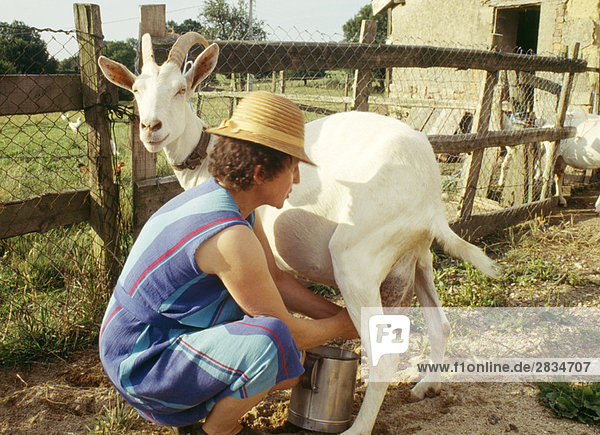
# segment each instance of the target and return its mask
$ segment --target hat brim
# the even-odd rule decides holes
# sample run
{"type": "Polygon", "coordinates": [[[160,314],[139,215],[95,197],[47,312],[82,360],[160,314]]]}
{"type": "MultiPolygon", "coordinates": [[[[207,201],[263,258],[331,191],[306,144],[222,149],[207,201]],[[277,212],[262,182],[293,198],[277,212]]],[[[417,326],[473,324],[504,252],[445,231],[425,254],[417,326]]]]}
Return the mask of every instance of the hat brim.
{"type": "Polygon", "coordinates": [[[243,129],[229,127],[226,125],[207,129],[206,132],[211,134],[243,140],[251,142],[277,150],[297,158],[301,161],[314,166],[317,166],[306,154],[303,149],[264,135],[243,129]]]}

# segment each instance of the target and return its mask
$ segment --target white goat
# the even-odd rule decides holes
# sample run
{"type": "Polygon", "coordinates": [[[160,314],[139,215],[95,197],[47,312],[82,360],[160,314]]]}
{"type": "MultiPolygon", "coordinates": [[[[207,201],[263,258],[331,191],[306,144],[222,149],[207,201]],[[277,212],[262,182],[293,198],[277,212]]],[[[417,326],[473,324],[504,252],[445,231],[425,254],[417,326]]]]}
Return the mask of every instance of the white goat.
{"type": "MultiPolygon", "coordinates": [[[[431,147],[425,135],[415,131],[400,121],[371,113],[350,112],[333,115],[307,124],[305,132],[305,150],[318,167],[300,164],[301,182],[295,187],[283,209],[264,208],[259,211],[271,246],[281,267],[309,280],[338,286],[353,321],[360,331],[361,307],[409,306],[415,291],[421,306],[437,308],[425,312],[431,344],[431,361],[438,363],[443,360],[449,327],[435,290],[430,246],[436,238],[450,254],[470,262],[490,277],[496,275],[495,264],[478,248],[462,240],[450,229],[444,216],[439,170],[431,147]]],[[[159,67],[154,61],[150,38],[145,34],[142,40],[143,70],[137,78],[122,65],[103,57],[98,62],[109,81],[133,92],[139,107],[141,139],[150,153],[164,149],[170,163],[177,168],[188,166],[190,154],[205,155],[196,145],[204,143],[203,124],[187,103],[199,82],[211,73],[217,61],[218,47],[207,43],[200,35],[188,33],[177,40],[166,62],[159,67]],[[207,48],[197,57],[192,68],[184,75],[180,72],[180,64],[191,45],[201,41],[207,48]]],[[[370,433],[387,388],[386,383],[369,383],[361,409],[349,433],[370,433]]],[[[206,162],[193,157],[195,169],[175,169],[176,176],[184,188],[192,187],[207,178],[206,162]]],[[[429,390],[440,392],[440,375],[428,374],[411,391],[421,400],[429,390]]],[[[387,355],[377,366],[377,379],[384,379],[396,370],[399,355],[387,355]]],[[[368,337],[362,337],[367,354],[372,355],[368,337]]]]}
{"type": "MultiPolygon", "coordinates": [[[[560,205],[566,206],[566,200],[563,195],[562,187],[564,178],[565,168],[569,166],[579,169],[596,169],[600,168],[600,116],[582,112],[573,112],[566,115],[564,126],[576,127],[576,136],[559,141],[556,163],[554,163],[554,173],[556,177],[556,193],[559,199],[560,205]]],[[[543,178],[545,180],[549,180],[550,175],[553,163],[552,158],[556,146],[554,142],[545,141],[543,143],[546,150],[543,178]]],[[[600,195],[595,204],[595,208],[596,212],[600,213],[600,195]]]]}

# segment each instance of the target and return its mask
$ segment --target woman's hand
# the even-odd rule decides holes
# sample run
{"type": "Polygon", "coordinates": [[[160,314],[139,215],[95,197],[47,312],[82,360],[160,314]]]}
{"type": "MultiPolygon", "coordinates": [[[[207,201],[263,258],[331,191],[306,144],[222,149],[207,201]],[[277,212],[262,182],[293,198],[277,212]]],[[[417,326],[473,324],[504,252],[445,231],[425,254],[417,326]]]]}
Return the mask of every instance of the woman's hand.
{"type": "Polygon", "coordinates": [[[340,330],[340,337],[346,339],[355,339],[360,337],[350,317],[346,308],[339,311],[333,318],[337,320],[340,330]]]}

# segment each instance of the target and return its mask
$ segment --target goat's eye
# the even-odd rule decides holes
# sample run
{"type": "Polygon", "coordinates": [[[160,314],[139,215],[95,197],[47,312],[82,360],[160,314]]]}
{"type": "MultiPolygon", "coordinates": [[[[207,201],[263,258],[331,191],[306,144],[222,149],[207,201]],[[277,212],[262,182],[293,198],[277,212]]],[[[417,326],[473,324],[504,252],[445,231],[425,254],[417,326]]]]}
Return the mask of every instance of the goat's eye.
{"type": "Polygon", "coordinates": [[[186,91],[186,89],[187,88],[183,87],[176,93],[179,95],[184,95],[186,91]]]}

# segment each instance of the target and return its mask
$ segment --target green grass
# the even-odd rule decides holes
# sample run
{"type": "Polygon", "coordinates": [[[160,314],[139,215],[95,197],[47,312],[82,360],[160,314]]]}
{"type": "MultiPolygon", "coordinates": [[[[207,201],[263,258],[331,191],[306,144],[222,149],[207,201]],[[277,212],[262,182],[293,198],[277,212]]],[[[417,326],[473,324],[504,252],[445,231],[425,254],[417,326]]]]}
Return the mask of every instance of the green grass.
{"type": "MultiPolygon", "coordinates": [[[[41,234],[27,234],[0,241],[0,365],[19,364],[56,357],[65,357],[74,350],[94,342],[106,303],[112,290],[103,285],[105,278],[94,264],[92,230],[87,222],[51,230],[41,234]]],[[[73,132],[59,112],[34,115],[0,116],[0,203],[25,200],[42,194],[89,187],[89,180],[81,167],[87,165],[86,124],[82,124],[77,133],[73,132]]],[[[111,133],[119,153],[113,160],[125,162],[118,180],[120,187],[120,262],[124,261],[132,242],[131,157],[129,123],[124,119],[111,124],[111,133]]],[[[338,78],[327,77],[312,81],[306,86],[302,80],[287,80],[286,91],[297,100],[306,94],[341,95],[336,86],[338,78]]],[[[200,110],[200,115],[209,126],[217,125],[229,115],[230,99],[217,97],[191,101],[192,106],[200,110]]],[[[157,156],[157,176],[165,176],[173,173],[162,153],[157,156]]],[[[255,80],[254,89],[272,90],[271,79],[255,80]]],[[[221,75],[212,85],[229,90],[229,81],[221,75]]],[[[68,113],[70,121],[76,121],[78,117],[84,118],[83,111],[68,113]]],[[[332,110],[344,110],[343,105],[322,104],[332,110]]],[[[323,116],[307,113],[308,120],[323,116]]]]}
{"type": "Polygon", "coordinates": [[[97,414],[95,419],[91,423],[91,427],[87,427],[89,434],[98,435],[121,433],[128,433],[136,421],[140,418],[138,413],[119,396],[114,392],[108,397],[108,404],[104,406],[101,412],[97,414]]]}

